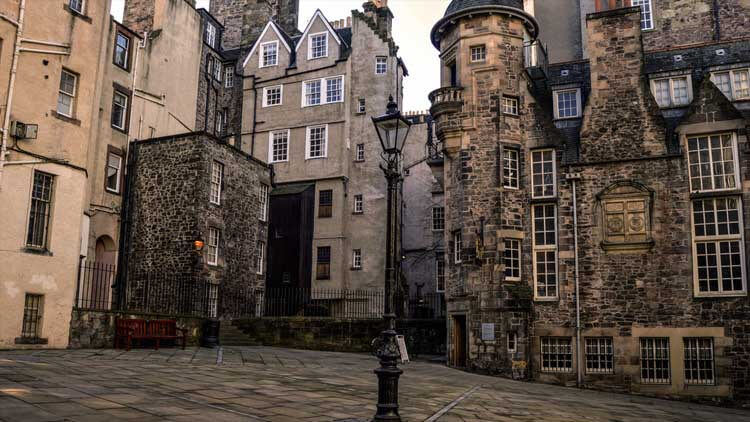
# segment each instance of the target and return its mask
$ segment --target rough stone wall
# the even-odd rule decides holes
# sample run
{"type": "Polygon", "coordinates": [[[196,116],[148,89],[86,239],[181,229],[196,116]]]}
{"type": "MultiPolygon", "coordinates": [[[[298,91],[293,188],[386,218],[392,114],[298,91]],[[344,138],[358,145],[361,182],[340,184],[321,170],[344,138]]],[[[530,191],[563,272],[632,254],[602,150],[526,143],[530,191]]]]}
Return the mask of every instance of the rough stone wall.
{"type": "MultiPolygon", "coordinates": [[[[111,311],[102,311],[80,310],[74,309],[71,315],[69,349],[113,348],[115,340],[116,318],[154,319],[175,318],[171,315],[126,313],[111,311]]],[[[176,318],[177,327],[187,329],[187,346],[197,345],[200,337],[200,331],[204,318],[191,318],[182,317],[176,318]]],[[[161,341],[162,346],[168,343],[161,341]]]]}
{"type": "Polygon", "coordinates": [[[123,24],[130,29],[137,33],[141,34],[145,31],[150,31],[153,27],[154,23],[155,5],[156,0],[126,0],[125,3],[123,17],[123,24]]]}
{"type": "Polygon", "coordinates": [[[261,33],[269,19],[274,19],[289,35],[298,33],[298,22],[299,0],[272,0],[268,1],[246,0],[212,0],[210,6],[210,13],[224,25],[225,29],[222,47],[227,50],[247,46],[253,43],[261,33]]]}

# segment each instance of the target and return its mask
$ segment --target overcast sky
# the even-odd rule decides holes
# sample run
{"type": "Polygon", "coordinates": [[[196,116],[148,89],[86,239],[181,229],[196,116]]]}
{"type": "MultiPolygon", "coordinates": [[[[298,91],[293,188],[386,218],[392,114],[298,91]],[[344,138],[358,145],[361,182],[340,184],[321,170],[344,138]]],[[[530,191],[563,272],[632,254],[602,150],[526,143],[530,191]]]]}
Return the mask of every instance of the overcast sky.
{"type": "MultiPolygon", "coordinates": [[[[405,88],[404,111],[415,111],[429,109],[428,93],[439,86],[439,68],[438,53],[429,40],[429,33],[432,26],[443,14],[450,0],[390,0],[389,5],[395,17],[393,30],[395,41],[400,46],[399,54],[404,60],[411,76],[405,78],[405,88]]],[[[300,11],[299,24],[302,30],[318,7],[329,20],[341,19],[351,15],[351,9],[360,9],[365,0],[300,0],[300,11]]],[[[112,13],[117,19],[121,18],[124,0],[112,0],[112,13]]],[[[197,0],[197,6],[208,9],[210,0],[197,0]]]]}

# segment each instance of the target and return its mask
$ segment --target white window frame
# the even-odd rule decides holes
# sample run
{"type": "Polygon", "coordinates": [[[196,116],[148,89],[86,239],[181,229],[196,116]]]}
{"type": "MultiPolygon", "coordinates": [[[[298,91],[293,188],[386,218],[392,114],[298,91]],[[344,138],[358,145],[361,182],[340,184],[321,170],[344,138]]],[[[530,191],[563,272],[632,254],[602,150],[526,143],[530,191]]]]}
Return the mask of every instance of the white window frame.
{"type": "Polygon", "coordinates": [[[691,201],[691,228],[692,244],[693,266],[693,288],[695,297],[735,297],[747,295],[746,264],[746,259],[744,235],[743,204],[741,197],[737,196],[731,196],[729,197],[714,197],[698,198],[691,201]],[[726,242],[739,242],[740,264],[742,286],[741,290],[724,291],[723,287],[720,245],[721,241],[726,242]],[[718,291],[700,291],[698,243],[714,243],[716,248],[716,265],[718,277],[717,281],[719,289],[718,291]],[[739,233],[720,235],[718,217],[719,212],[716,201],[734,199],[737,203],[739,233]],[[712,235],[697,236],[695,228],[695,203],[698,201],[709,201],[713,202],[713,215],[716,234],[712,235]]]}
{"type": "Polygon", "coordinates": [[[441,259],[436,259],[435,276],[435,283],[436,281],[435,290],[437,293],[441,293],[445,292],[445,283],[446,279],[445,264],[445,260],[441,259]],[[441,284],[440,277],[441,279],[440,269],[442,263],[442,288],[440,288],[441,284]]]}
{"type": "Polygon", "coordinates": [[[225,88],[232,88],[234,85],[234,70],[233,66],[225,66],[224,70],[224,74],[225,88]]]}
{"type": "Polygon", "coordinates": [[[275,130],[269,132],[269,139],[268,143],[269,149],[268,162],[270,163],[289,162],[289,149],[290,145],[291,129],[286,129],[284,130],[275,130]],[[282,133],[286,136],[285,159],[276,159],[274,154],[275,150],[275,136],[282,133]]]}
{"type": "Polygon", "coordinates": [[[362,114],[366,113],[366,99],[364,98],[359,98],[358,101],[358,113],[362,114]]]}
{"type": "Polygon", "coordinates": [[[79,0],[79,9],[72,6],[74,1],[75,0],[69,0],[68,5],[69,9],[81,15],[83,15],[85,10],[85,1],[87,0],[79,0]]]}
{"type": "Polygon", "coordinates": [[[312,60],[324,58],[328,57],[329,44],[328,35],[329,35],[328,31],[323,31],[325,32],[313,33],[308,34],[308,55],[307,60],[312,60]],[[313,37],[322,36],[320,35],[325,35],[325,54],[323,55],[313,57],[313,37]]]}
{"type": "Polygon", "coordinates": [[[360,214],[364,213],[364,198],[362,194],[356,194],[355,196],[354,194],[353,213],[356,214],[360,214]]]}
{"type": "Polygon", "coordinates": [[[508,331],[506,337],[507,350],[509,354],[513,354],[516,353],[517,349],[518,342],[517,333],[514,331],[508,331]],[[511,344],[513,345],[511,348],[511,344]]]}
{"type": "Polygon", "coordinates": [[[259,67],[261,68],[278,66],[279,58],[279,40],[274,40],[276,41],[272,41],[261,43],[259,51],[259,67]],[[272,62],[266,63],[266,49],[271,46],[272,45],[276,48],[275,60],[272,62]]]}
{"type": "Polygon", "coordinates": [[[652,0],[632,0],[632,6],[641,6],[641,30],[650,30],[654,29],[654,13],[652,0]]]}
{"type": "Polygon", "coordinates": [[[362,268],[362,250],[360,249],[353,249],[352,252],[352,269],[359,270],[363,269],[362,268]]]}
{"type": "Polygon", "coordinates": [[[505,114],[516,116],[520,115],[518,107],[519,103],[518,98],[512,97],[503,96],[502,100],[503,112],[505,114]]]}
{"type": "Polygon", "coordinates": [[[360,162],[366,161],[365,160],[365,144],[361,143],[360,144],[356,144],[355,149],[355,161],[360,162]]]}
{"type": "Polygon", "coordinates": [[[657,83],[665,80],[669,82],[669,104],[659,104],[657,100],[657,105],[661,108],[688,107],[693,101],[692,74],[686,74],[674,76],[653,78],[650,82],[652,94],[655,100],[657,99],[656,92],[656,87],[657,83]],[[685,79],[686,81],[687,99],[685,103],[676,103],[675,100],[674,81],[677,79],[685,79]]]}
{"type": "Polygon", "coordinates": [[[127,119],[129,103],[129,99],[128,96],[117,90],[115,90],[113,95],[112,112],[113,115],[115,107],[121,107],[115,103],[115,98],[119,96],[124,99],[124,104],[122,106],[121,123],[117,124],[111,121],[112,126],[125,132],[127,125],[127,119]]]}
{"type": "Polygon", "coordinates": [[[685,138],[685,150],[687,154],[688,174],[691,192],[711,192],[734,191],[740,189],[741,183],[739,172],[739,166],[737,140],[736,133],[732,132],[720,132],[716,133],[697,135],[690,135],[685,138]],[[692,172],[693,164],[690,157],[690,139],[708,138],[709,144],[711,137],[717,136],[720,138],[729,134],[731,137],[733,159],[734,179],[734,187],[715,188],[714,164],[712,150],[708,149],[710,158],[709,167],[711,172],[710,176],[712,188],[707,189],[697,189],[693,187],[693,176],[692,172]]]}
{"type": "Polygon", "coordinates": [[[614,373],[614,369],[615,359],[613,338],[604,336],[593,336],[584,338],[584,344],[585,356],[583,360],[584,367],[586,374],[610,374],[614,373]],[[588,366],[590,362],[598,364],[598,368],[588,366]],[[608,363],[611,365],[611,368],[601,368],[608,363]],[[596,356],[598,359],[589,359],[590,356],[596,356]]]}
{"type": "MultiPolygon", "coordinates": [[[[728,98],[732,101],[743,100],[750,99],[750,89],[748,89],[748,93],[746,96],[738,97],[735,90],[736,73],[745,72],[748,74],[748,83],[750,83],[750,68],[738,68],[736,69],[731,69],[719,71],[715,71],[711,73],[711,79],[718,88],[715,81],[715,77],[720,74],[726,74],[729,78],[729,93],[728,98]]],[[[727,92],[722,91],[726,96],[727,92]]]]}
{"type": "Polygon", "coordinates": [[[256,275],[264,275],[265,257],[265,242],[259,239],[256,243],[256,275]]]}
{"type": "Polygon", "coordinates": [[[445,206],[432,206],[431,223],[431,230],[434,232],[443,232],[445,229],[445,206]],[[441,213],[441,219],[436,219],[436,211],[440,210],[439,213],[441,213]],[[436,222],[442,220],[441,228],[436,228],[436,222]]]}
{"type": "MultiPolygon", "coordinates": [[[[663,384],[667,385],[671,384],[672,379],[671,364],[671,345],[670,338],[666,337],[641,337],[639,340],[639,351],[640,355],[639,378],[641,384],[663,384]],[[656,355],[657,346],[663,346],[666,341],[666,348],[661,347],[657,348],[661,351],[666,351],[666,359],[660,359],[662,360],[666,360],[668,366],[667,367],[668,378],[643,378],[644,365],[643,365],[644,361],[652,361],[656,362],[656,359],[645,359],[644,354],[644,341],[646,344],[645,349],[650,349],[654,356],[656,355]],[[657,344],[658,341],[662,344],[657,344]]],[[[652,371],[656,371],[655,365],[652,371]]]]}
{"type": "Polygon", "coordinates": [[[556,120],[563,119],[568,119],[579,118],[582,112],[581,95],[581,88],[574,88],[572,89],[561,89],[553,91],[553,97],[554,117],[556,120]],[[576,115],[571,115],[561,116],[559,108],[558,97],[561,94],[571,92],[575,92],[576,104],[576,115]]]}
{"type": "Polygon", "coordinates": [[[301,92],[301,107],[310,107],[324,105],[328,104],[343,103],[346,94],[345,87],[345,79],[344,75],[338,75],[334,76],[317,79],[314,79],[303,81],[301,92]],[[328,101],[327,88],[327,80],[340,79],[341,81],[341,99],[337,101],[328,101]],[[320,99],[319,103],[313,104],[309,104],[307,101],[307,85],[314,82],[320,82],[320,99]]]}
{"type": "Polygon", "coordinates": [[[458,264],[462,263],[462,233],[459,229],[453,233],[453,260],[454,264],[458,264]]]}
{"type": "Polygon", "coordinates": [[[386,56],[376,56],[375,61],[375,74],[378,75],[384,75],[388,73],[388,57],[386,56]]]}
{"type": "Polygon", "coordinates": [[[215,48],[216,42],[217,33],[217,29],[212,23],[208,22],[205,23],[207,24],[206,31],[206,42],[211,48],[215,48]]]}
{"type": "Polygon", "coordinates": [[[221,205],[222,186],[224,174],[224,165],[216,160],[212,161],[210,184],[210,203],[217,205],[221,205]]]}
{"type": "Polygon", "coordinates": [[[76,96],[78,81],[78,75],[72,72],[65,69],[61,70],[60,84],[62,82],[63,74],[66,74],[73,77],[73,83],[72,92],[67,92],[62,90],[62,86],[58,86],[58,104],[56,108],[56,112],[61,115],[72,118],[74,114],[75,110],[76,100],[76,96]],[[64,113],[60,111],[59,106],[59,100],[60,96],[70,97],[70,109],[69,114],[64,113]]]}
{"type": "Polygon", "coordinates": [[[483,45],[475,45],[470,47],[470,61],[473,63],[482,62],[486,62],[486,56],[487,52],[486,45],[482,44],[483,45]]]}
{"type": "MultiPolygon", "coordinates": [[[[539,149],[531,150],[529,154],[529,159],[531,164],[529,169],[531,180],[531,194],[533,199],[555,198],[557,195],[557,180],[556,149],[545,148],[547,149],[539,149]],[[536,173],[534,173],[534,163],[535,165],[534,157],[535,153],[544,153],[547,152],[551,152],[552,160],[552,195],[544,195],[544,188],[547,184],[543,181],[542,186],[542,195],[537,195],[535,191],[536,183],[535,185],[534,177],[536,173]]],[[[541,173],[543,179],[546,172],[541,173]]],[[[540,162],[544,163],[545,161],[540,162]]]]}
{"type": "Polygon", "coordinates": [[[221,82],[222,78],[222,72],[224,67],[221,62],[218,58],[215,62],[213,72],[213,78],[218,81],[221,82]]]}
{"type": "Polygon", "coordinates": [[[129,70],[129,65],[131,38],[117,30],[115,38],[115,46],[113,54],[113,61],[115,65],[120,67],[125,70],[129,70]],[[117,62],[117,50],[121,47],[117,41],[121,38],[126,41],[126,45],[123,48],[124,52],[125,60],[122,64],[117,62]]]}
{"type": "Polygon", "coordinates": [[[209,227],[208,231],[207,246],[207,264],[211,266],[218,266],[219,248],[221,233],[220,229],[213,227],[209,227]]]}
{"type": "Polygon", "coordinates": [[[553,203],[542,203],[540,204],[532,204],[532,236],[533,252],[532,256],[533,260],[533,275],[534,281],[533,285],[534,291],[534,300],[539,301],[552,300],[558,300],[560,293],[559,266],[558,261],[559,257],[558,250],[558,238],[559,234],[558,229],[558,212],[557,205],[553,203]],[[553,252],[554,257],[555,291],[555,296],[550,295],[539,296],[537,284],[538,280],[537,252],[553,252]],[[554,214],[554,227],[555,241],[553,245],[538,245],[536,241],[536,210],[538,206],[545,207],[550,205],[553,206],[554,214]]]}
{"type": "MultiPolygon", "coordinates": [[[[563,373],[568,373],[573,372],[574,361],[573,340],[569,337],[545,336],[540,338],[540,366],[542,372],[563,373]],[[570,357],[570,367],[560,366],[550,366],[549,362],[545,362],[544,355],[563,355],[559,352],[564,349],[568,350],[570,357]],[[549,350],[545,354],[545,346],[549,350]],[[564,340],[567,340],[567,344],[565,344],[564,340]]],[[[557,363],[560,363],[559,359],[557,363]]]]}
{"type": "Polygon", "coordinates": [[[318,125],[310,126],[306,127],[306,133],[305,156],[305,160],[318,159],[322,159],[327,158],[327,148],[328,144],[329,132],[328,123],[323,125],[318,125]],[[311,133],[313,128],[325,128],[325,136],[322,151],[322,155],[318,156],[311,156],[310,152],[311,142],[311,133]]]}
{"type": "Polygon", "coordinates": [[[520,185],[519,177],[520,175],[520,151],[516,149],[504,147],[503,150],[503,188],[509,189],[518,190],[520,185]],[[515,176],[512,175],[514,171],[515,176]],[[506,154],[510,155],[509,158],[506,154]],[[508,175],[505,175],[507,171],[508,175]]]}
{"type": "Polygon", "coordinates": [[[216,113],[215,127],[215,131],[217,135],[221,136],[223,134],[224,130],[224,125],[226,118],[224,110],[218,110],[216,113]]]}
{"type": "Polygon", "coordinates": [[[268,222],[268,211],[270,200],[270,189],[269,185],[261,183],[259,189],[260,210],[261,212],[259,218],[260,221],[264,222],[268,222]]]}
{"type": "MultiPolygon", "coordinates": [[[[518,276],[516,277],[505,275],[505,280],[510,281],[520,281],[522,277],[522,243],[520,239],[510,238],[506,238],[503,243],[508,242],[516,245],[516,248],[510,248],[516,250],[518,255],[517,261],[518,267],[518,276]]],[[[503,253],[503,261],[506,266],[506,270],[508,267],[506,260],[505,255],[503,253]]],[[[504,244],[505,250],[509,250],[507,244],[504,244]]],[[[515,268],[514,266],[510,268],[515,268]]],[[[513,260],[513,258],[510,259],[513,260]]]]}
{"type": "Polygon", "coordinates": [[[684,361],[684,376],[685,384],[690,385],[716,385],[716,377],[714,341],[713,337],[683,337],[684,361]],[[700,364],[706,360],[699,357],[701,351],[705,351],[708,349],[710,356],[710,369],[700,364]],[[710,370],[711,378],[709,379],[702,376],[705,372],[710,370]],[[697,370],[699,376],[695,379],[693,376],[697,370]],[[710,348],[705,347],[705,342],[709,342],[710,348]],[[693,362],[690,369],[688,366],[689,361],[693,362]],[[695,368],[691,367],[695,364],[695,368]]]}
{"type": "Polygon", "coordinates": [[[110,180],[107,174],[110,168],[116,169],[116,184],[114,189],[110,188],[107,183],[105,186],[106,191],[119,194],[121,188],[122,168],[123,156],[110,150],[107,154],[107,159],[106,163],[105,174],[106,180],[110,180]],[[110,165],[110,157],[116,157],[118,161],[117,162],[117,166],[116,168],[110,165]]]}
{"type": "Polygon", "coordinates": [[[277,85],[265,87],[263,89],[262,108],[278,106],[283,105],[283,90],[284,84],[280,85],[277,85]],[[279,88],[279,103],[270,104],[268,100],[270,100],[268,96],[270,91],[279,88]]]}

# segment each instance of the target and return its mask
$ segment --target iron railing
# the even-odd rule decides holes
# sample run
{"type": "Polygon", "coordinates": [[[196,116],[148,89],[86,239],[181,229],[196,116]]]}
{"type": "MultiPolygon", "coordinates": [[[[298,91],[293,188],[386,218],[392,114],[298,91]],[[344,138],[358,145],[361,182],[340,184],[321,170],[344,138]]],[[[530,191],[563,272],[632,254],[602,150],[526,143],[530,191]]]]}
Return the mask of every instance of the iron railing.
{"type": "Polygon", "coordinates": [[[82,260],[79,269],[75,306],[80,309],[103,310],[108,310],[112,309],[113,297],[113,288],[116,272],[116,267],[112,265],[82,260]]]}
{"type": "Polygon", "coordinates": [[[535,73],[531,71],[539,69],[541,71],[542,76],[546,76],[547,72],[548,62],[547,48],[538,40],[531,42],[524,42],[524,65],[528,72],[535,73]]]}

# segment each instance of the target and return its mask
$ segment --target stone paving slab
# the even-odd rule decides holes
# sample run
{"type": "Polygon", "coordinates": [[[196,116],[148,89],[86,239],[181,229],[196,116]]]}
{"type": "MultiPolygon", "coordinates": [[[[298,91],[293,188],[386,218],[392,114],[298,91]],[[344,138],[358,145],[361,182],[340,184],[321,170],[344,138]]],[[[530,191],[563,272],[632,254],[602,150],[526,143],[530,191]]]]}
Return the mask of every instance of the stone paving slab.
{"type": "MultiPolygon", "coordinates": [[[[0,422],[52,422],[187,421],[312,422],[325,421],[352,422],[369,421],[375,411],[377,381],[372,371],[378,362],[370,355],[295,350],[264,347],[234,347],[217,349],[110,350],[68,350],[0,351],[0,422]]],[[[417,361],[404,366],[400,386],[401,414],[405,421],[447,422],[451,421],[576,422],[750,422],[750,412],[639,397],[514,381],[457,371],[440,365],[417,361]]]]}

